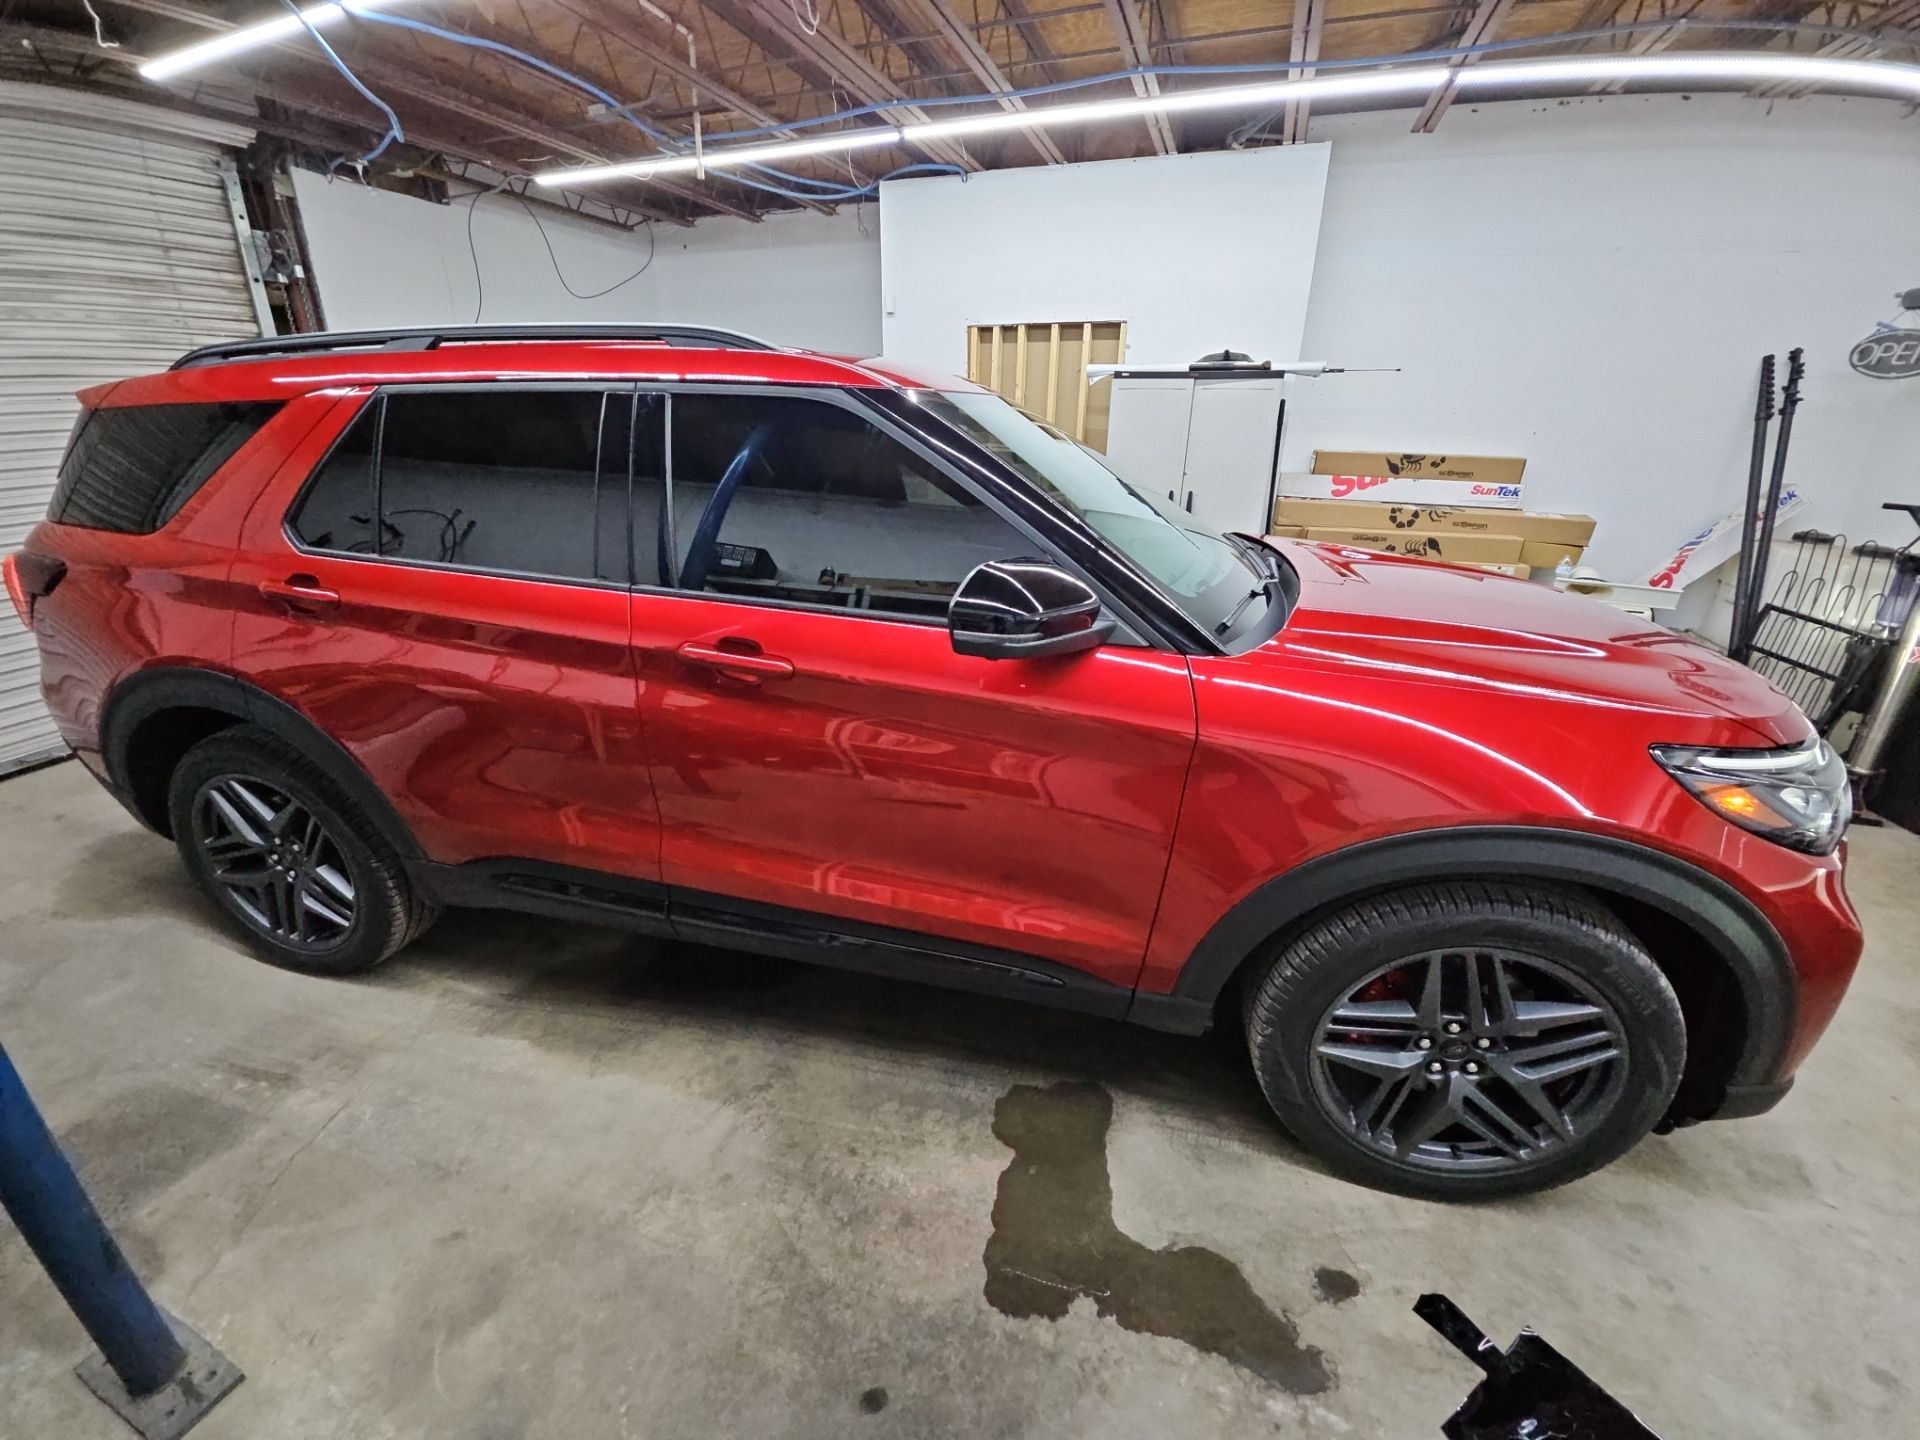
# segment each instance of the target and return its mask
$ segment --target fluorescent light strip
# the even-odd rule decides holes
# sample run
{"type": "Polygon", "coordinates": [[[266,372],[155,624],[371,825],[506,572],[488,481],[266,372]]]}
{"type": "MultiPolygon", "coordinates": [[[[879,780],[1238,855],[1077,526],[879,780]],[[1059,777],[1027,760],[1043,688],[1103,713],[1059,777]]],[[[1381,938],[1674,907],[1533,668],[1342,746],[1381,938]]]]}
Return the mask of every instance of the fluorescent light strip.
{"type": "MultiPolygon", "coordinates": [[[[1430,91],[1447,73],[1438,66],[1420,69],[1182,92],[1143,99],[1130,98],[976,116],[897,127],[868,128],[820,138],[734,149],[706,150],[703,163],[709,169],[780,160],[865,147],[1040,126],[1048,127],[1133,117],[1150,108],[1178,113],[1217,108],[1232,108],[1320,96],[1430,91]]],[[[700,163],[690,154],[545,173],[534,177],[539,184],[558,185],[693,172],[700,163]]]]}
{"type": "Polygon", "coordinates": [[[1448,71],[1438,66],[1198,90],[979,115],[902,127],[905,140],[920,141],[1035,127],[1046,127],[1133,118],[1149,112],[1182,113],[1221,108],[1247,108],[1304,99],[1428,92],[1443,81],[1448,71]]]}
{"type": "Polygon", "coordinates": [[[1512,61],[1466,67],[1457,72],[1458,88],[1480,90],[1506,85],[1580,83],[1617,80],[1684,81],[1701,80],[1743,83],[1788,81],[1920,96],[1920,66],[1887,62],[1841,60],[1820,57],[1745,53],[1733,54],[1691,53],[1638,56],[1579,57],[1540,61],[1512,61]]]}
{"type": "Polygon", "coordinates": [[[840,132],[810,139],[720,150],[707,150],[702,157],[687,154],[543,173],[532,178],[542,185],[566,185],[632,177],[646,177],[695,171],[703,166],[708,169],[733,167],[900,142],[901,132],[896,126],[840,132]]]}
{"type": "Polygon", "coordinates": [[[376,9],[381,0],[329,0],[302,10],[299,17],[290,14],[232,31],[207,41],[156,58],[139,67],[139,73],[148,80],[161,81],[222,60],[239,53],[304,33],[308,24],[316,28],[325,28],[351,11],[376,9]]]}
{"type": "Polygon", "coordinates": [[[1753,53],[1690,53],[1635,56],[1576,57],[1536,61],[1490,61],[1468,66],[1389,69],[980,114],[960,118],[841,132],[822,138],[705,151],[703,158],[680,155],[549,173],[534,177],[539,183],[554,185],[685,172],[783,160],[862,147],[1130,119],[1150,113],[1183,113],[1222,108],[1252,108],[1301,100],[1426,94],[1450,79],[1463,91],[1484,91],[1519,85],[1582,85],[1596,81],[1704,81],[1741,84],[1786,81],[1920,98],[1920,65],[1753,53]]]}

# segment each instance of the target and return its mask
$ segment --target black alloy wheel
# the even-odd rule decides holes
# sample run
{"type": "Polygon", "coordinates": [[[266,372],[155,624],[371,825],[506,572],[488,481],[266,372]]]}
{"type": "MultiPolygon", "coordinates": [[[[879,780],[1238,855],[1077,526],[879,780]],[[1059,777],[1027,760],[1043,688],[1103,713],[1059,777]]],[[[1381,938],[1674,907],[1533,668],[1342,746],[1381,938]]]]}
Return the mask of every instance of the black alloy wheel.
{"type": "Polygon", "coordinates": [[[438,910],[416,891],[393,843],[343,785],[306,753],[265,728],[241,725],[214,734],[189,750],[169,777],[168,816],[173,837],[191,874],[257,954],[278,966],[315,973],[347,974],[375,966],[430,927],[438,910]]]}
{"type": "Polygon", "coordinates": [[[1314,1053],[1313,1091],[1317,1100],[1362,1143],[1399,1162],[1444,1170],[1500,1171],[1531,1163],[1599,1128],[1624,1093],[1630,1046],[1620,1019],[1593,987],[1551,960],[1510,950],[1477,948],[1432,951],[1375,970],[1323,1014],[1314,1053]]]}
{"type": "Polygon", "coordinates": [[[353,928],[357,899],[343,850],[318,817],[297,799],[256,776],[225,774],[202,783],[193,804],[194,843],[200,847],[213,882],[223,890],[233,908],[276,943],[323,952],[343,944],[353,928]]]}
{"type": "Polygon", "coordinates": [[[1672,1101],[1687,1060],[1687,1021],[1668,978],[1618,917],[1574,888],[1491,881],[1445,881],[1369,896],[1316,918],[1256,962],[1244,999],[1248,1048],[1262,1091],[1288,1131],[1335,1170],[1376,1187],[1430,1199],[1475,1200],[1537,1191],[1582,1176],[1622,1155],[1652,1130],[1672,1101]]]}

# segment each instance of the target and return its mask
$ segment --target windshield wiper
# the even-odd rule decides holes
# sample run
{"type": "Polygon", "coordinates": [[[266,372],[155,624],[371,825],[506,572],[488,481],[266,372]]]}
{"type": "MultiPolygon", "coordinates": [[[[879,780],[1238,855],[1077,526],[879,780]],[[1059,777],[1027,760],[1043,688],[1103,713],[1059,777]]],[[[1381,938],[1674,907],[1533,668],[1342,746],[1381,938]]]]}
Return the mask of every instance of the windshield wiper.
{"type": "Polygon", "coordinates": [[[1227,616],[1215,626],[1215,635],[1225,635],[1245,612],[1254,600],[1263,598],[1271,602],[1274,592],[1280,583],[1278,576],[1272,576],[1265,580],[1257,587],[1247,593],[1227,616]]]}
{"type": "Polygon", "coordinates": [[[1230,545],[1245,559],[1256,572],[1271,575],[1277,574],[1277,566],[1272,562],[1277,559],[1269,551],[1241,539],[1231,533],[1223,533],[1219,536],[1230,545]]]}
{"type": "Polygon", "coordinates": [[[1269,582],[1282,580],[1285,563],[1279,555],[1271,549],[1258,543],[1243,540],[1230,533],[1223,533],[1221,537],[1234,547],[1257,573],[1265,576],[1269,582]]]}

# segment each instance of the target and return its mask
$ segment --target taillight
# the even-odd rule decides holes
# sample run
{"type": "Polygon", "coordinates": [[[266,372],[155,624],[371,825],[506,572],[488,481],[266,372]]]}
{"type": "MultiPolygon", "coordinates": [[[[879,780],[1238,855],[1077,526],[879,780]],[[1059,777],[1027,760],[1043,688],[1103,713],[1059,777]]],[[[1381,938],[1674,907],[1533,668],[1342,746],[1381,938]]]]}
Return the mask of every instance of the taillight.
{"type": "Polygon", "coordinates": [[[13,553],[7,553],[0,561],[0,569],[3,573],[7,591],[23,624],[31,625],[31,606],[18,573],[17,556],[13,553]]]}
{"type": "Polygon", "coordinates": [[[67,568],[64,562],[55,558],[30,552],[7,553],[0,561],[8,594],[23,623],[31,627],[34,601],[52,593],[66,573],[67,568]]]}

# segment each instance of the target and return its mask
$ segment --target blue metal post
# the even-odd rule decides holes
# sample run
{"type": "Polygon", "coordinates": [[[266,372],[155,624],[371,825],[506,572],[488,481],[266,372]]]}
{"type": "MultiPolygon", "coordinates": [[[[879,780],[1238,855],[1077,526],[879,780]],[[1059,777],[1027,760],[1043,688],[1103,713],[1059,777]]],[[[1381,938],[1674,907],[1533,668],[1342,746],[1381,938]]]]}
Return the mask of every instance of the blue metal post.
{"type": "Polygon", "coordinates": [[[0,1202],[131,1396],[143,1396],[158,1390],[179,1374],[188,1357],[165,1317],[135,1275],[38,1112],[4,1048],[0,1044],[0,1202]]]}

